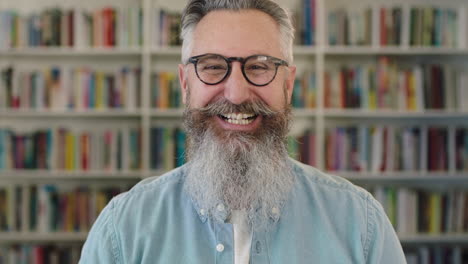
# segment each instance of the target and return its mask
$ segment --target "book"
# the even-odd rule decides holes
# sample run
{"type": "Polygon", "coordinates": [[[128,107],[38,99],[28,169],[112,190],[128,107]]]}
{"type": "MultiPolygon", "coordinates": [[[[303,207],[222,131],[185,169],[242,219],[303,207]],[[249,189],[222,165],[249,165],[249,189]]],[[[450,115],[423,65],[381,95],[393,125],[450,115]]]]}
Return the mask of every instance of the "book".
{"type": "Polygon", "coordinates": [[[82,111],[92,109],[119,109],[134,110],[140,107],[139,95],[141,90],[141,71],[137,68],[133,68],[128,66],[124,66],[119,70],[114,71],[110,70],[93,69],[89,67],[82,67],[72,68],[64,66],[56,66],[49,68],[28,70],[9,67],[3,71],[3,84],[5,96],[2,104],[4,108],[22,109],[57,110],[63,111],[68,110],[82,111]]]}
{"type": "Polygon", "coordinates": [[[409,27],[410,41],[410,46],[424,46],[447,47],[460,47],[466,40],[466,35],[457,39],[460,33],[464,33],[460,29],[464,23],[458,17],[463,15],[465,12],[463,8],[445,7],[439,7],[419,5],[417,6],[412,6],[410,12],[410,23],[409,27]]]}
{"type": "Polygon", "coordinates": [[[20,183],[16,184],[4,184],[0,185],[0,232],[37,232],[45,234],[53,232],[88,232],[99,213],[112,197],[123,191],[129,190],[128,188],[117,185],[104,186],[97,185],[93,189],[85,185],[74,184],[68,185],[62,184],[40,183],[20,183]],[[92,210],[98,210],[93,213],[92,210]]]}
{"type": "Polygon", "coordinates": [[[316,157],[315,153],[316,143],[316,137],[314,131],[306,130],[298,135],[293,136],[289,136],[287,141],[288,143],[288,152],[291,157],[296,159],[304,163],[312,166],[316,166],[316,157]]]}
{"type": "Polygon", "coordinates": [[[185,159],[186,137],[185,132],[181,129],[177,127],[152,127],[150,134],[150,168],[157,170],[169,170],[182,165],[185,163],[185,159]]]}
{"type": "Polygon", "coordinates": [[[158,30],[153,33],[155,35],[160,37],[156,37],[152,39],[159,42],[153,43],[153,44],[160,47],[181,45],[180,33],[181,13],[179,12],[171,11],[164,9],[156,8],[154,11],[155,16],[160,19],[154,21],[158,24],[154,28],[158,30]]]}
{"type": "Polygon", "coordinates": [[[15,10],[0,10],[0,21],[2,21],[2,30],[0,30],[0,49],[26,47],[118,47],[141,46],[143,37],[142,22],[142,10],[140,6],[122,7],[105,6],[105,7],[93,10],[87,10],[79,8],[66,9],[56,7],[41,10],[32,14],[20,12],[15,10]]]}
{"type": "Polygon", "coordinates": [[[405,235],[420,234],[435,234],[459,232],[466,232],[467,227],[462,224],[466,219],[465,213],[468,208],[463,204],[468,195],[466,191],[453,190],[445,191],[437,191],[425,190],[416,188],[379,186],[372,189],[371,191],[375,198],[380,202],[398,234],[405,235]]]}
{"type": "Polygon", "coordinates": [[[468,82],[463,70],[448,64],[443,65],[437,64],[426,64],[410,66],[400,66],[387,57],[379,57],[377,65],[344,65],[337,67],[329,67],[326,71],[324,77],[324,107],[329,108],[356,108],[373,110],[378,109],[388,109],[402,111],[422,111],[426,109],[457,110],[462,111],[468,101],[468,93],[462,89],[463,85],[468,82]]]}
{"type": "Polygon", "coordinates": [[[424,136],[423,127],[416,126],[392,125],[363,125],[352,126],[340,126],[328,128],[325,135],[325,157],[326,169],[330,171],[358,171],[381,172],[406,171],[414,172],[417,171],[423,171],[427,163],[429,170],[438,170],[447,171],[447,154],[448,150],[441,150],[447,148],[446,141],[448,136],[448,132],[447,128],[428,127],[428,131],[438,131],[436,132],[429,132],[429,136],[424,136]],[[438,142],[435,136],[441,136],[441,144],[433,142],[438,142]],[[431,159],[435,159],[437,163],[431,163],[431,159]]]}
{"type": "Polygon", "coordinates": [[[163,109],[174,108],[178,108],[182,106],[181,97],[180,85],[176,74],[169,72],[160,72],[152,74],[151,79],[151,106],[155,108],[163,109]]]}
{"type": "Polygon", "coordinates": [[[0,171],[10,169],[43,169],[50,170],[83,171],[101,170],[114,171],[120,171],[124,168],[131,170],[139,170],[141,167],[140,150],[141,152],[141,134],[139,128],[135,127],[89,130],[84,129],[80,131],[76,131],[65,127],[59,127],[43,130],[34,130],[30,132],[23,132],[19,133],[8,129],[0,129],[0,171]],[[121,141],[120,146],[117,141],[120,138],[121,141]],[[125,136],[126,140],[122,140],[125,136]]]}
{"type": "Polygon", "coordinates": [[[466,128],[457,128],[455,133],[455,156],[456,170],[459,171],[467,171],[468,169],[468,129],[466,128]]]}

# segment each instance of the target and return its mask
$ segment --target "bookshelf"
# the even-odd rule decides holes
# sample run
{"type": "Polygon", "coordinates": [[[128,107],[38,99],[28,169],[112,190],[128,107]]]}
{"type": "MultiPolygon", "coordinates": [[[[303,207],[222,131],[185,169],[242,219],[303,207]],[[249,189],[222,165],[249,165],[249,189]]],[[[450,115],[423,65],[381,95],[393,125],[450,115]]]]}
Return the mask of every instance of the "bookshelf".
{"type": "MultiPolygon", "coordinates": [[[[316,10],[311,18],[314,22],[303,22],[304,14],[298,14],[297,18],[299,39],[307,38],[315,45],[305,45],[301,42],[296,43],[294,50],[295,62],[298,67],[298,80],[306,73],[313,73],[313,80],[304,88],[298,83],[298,89],[313,88],[314,107],[294,109],[295,122],[291,132],[291,137],[304,139],[303,133],[309,133],[307,150],[300,150],[302,140],[290,142],[298,144],[290,150],[300,156],[306,155],[317,168],[326,170],[328,161],[326,145],[328,130],[338,127],[381,126],[399,127],[403,126],[431,127],[431,126],[447,128],[446,152],[447,168],[442,170],[428,170],[427,164],[419,169],[406,170],[396,169],[376,170],[329,170],[330,173],[341,175],[371,190],[381,186],[443,191],[462,190],[468,195],[468,168],[457,169],[455,162],[457,147],[456,130],[468,127],[467,93],[459,95],[455,87],[466,88],[463,81],[457,86],[452,82],[450,88],[458,101],[456,107],[422,107],[416,110],[393,107],[328,107],[325,102],[327,91],[325,73],[345,67],[352,68],[359,66],[379,68],[380,58],[385,58],[397,73],[407,71],[418,65],[448,65],[461,74],[468,72],[467,17],[468,4],[461,0],[366,1],[315,0],[310,1],[278,1],[297,13],[301,10],[316,10]],[[438,14],[439,10],[449,13],[454,10],[458,17],[457,34],[449,41],[435,44],[413,45],[410,38],[411,13],[413,9],[432,10],[433,14],[438,14]],[[341,16],[351,13],[349,35],[355,34],[360,22],[356,17],[356,9],[369,10],[373,27],[369,29],[367,41],[359,41],[359,36],[350,36],[350,44],[329,44],[331,20],[328,14],[339,9],[341,16]],[[400,29],[389,29],[395,37],[393,44],[381,44],[380,20],[382,7],[392,10],[399,7],[396,17],[400,29]],[[313,25],[313,30],[306,32],[303,25],[313,25]],[[306,2],[311,6],[300,7],[306,2]]],[[[123,190],[141,179],[155,175],[161,175],[177,162],[173,159],[160,161],[162,165],[153,165],[152,132],[155,127],[180,128],[182,112],[180,108],[154,108],[155,90],[161,89],[153,79],[155,73],[175,73],[180,59],[180,47],[169,44],[171,37],[160,34],[160,9],[165,10],[168,17],[176,17],[184,5],[184,1],[148,0],[91,1],[83,0],[79,5],[73,1],[61,1],[49,0],[41,2],[40,6],[32,5],[26,0],[8,0],[0,3],[0,10],[14,9],[26,13],[58,6],[64,9],[80,10],[86,6],[89,12],[109,6],[124,9],[130,5],[141,7],[141,42],[130,45],[86,45],[82,43],[74,45],[28,47],[18,46],[0,49],[0,72],[12,65],[19,70],[32,72],[62,66],[67,69],[88,68],[92,71],[117,72],[124,67],[139,68],[139,89],[134,96],[135,104],[131,107],[73,107],[13,108],[0,101],[0,130],[11,130],[18,134],[30,133],[39,130],[64,127],[78,133],[97,127],[117,129],[127,126],[136,127],[141,131],[138,155],[140,162],[136,169],[125,169],[114,164],[113,169],[61,169],[56,167],[29,169],[14,168],[0,169],[0,183],[4,185],[29,182],[95,186],[104,183],[115,183],[123,190]]],[[[468,245],[468,228],[462,232],[430,234],[421,233],[399,234],[404,247],[420,251],[420,247],[438,247],[461,248],[466,256],[468,245]]],[[[86,236],[86,232],[71,233],[53,232],[48,233],[5,231],[0,234],[0,245],[31,243],[40,244],[69,242],[82,243],[86,236]]],[[[420,87],[421,91],[426,92],[423,76],[420,87]]],[[[428,145],[427,140],[420,139],[423,145],[428,145]]],[[[467,163],[466,152],[461,160],[467,163]]],[[[345,29],[333,29],[336,34],[345,29]]],[[[428,160],[424,154],[419,159],[428,160]]]]}

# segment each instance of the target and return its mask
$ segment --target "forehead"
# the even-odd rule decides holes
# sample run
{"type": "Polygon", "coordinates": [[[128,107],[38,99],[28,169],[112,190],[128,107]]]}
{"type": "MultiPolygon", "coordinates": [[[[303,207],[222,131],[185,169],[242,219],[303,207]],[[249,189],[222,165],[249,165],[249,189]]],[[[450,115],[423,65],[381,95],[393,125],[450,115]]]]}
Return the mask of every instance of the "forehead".
{"type": "Polygon", "coordinates": [[[279,27],[275,20],[266,13],[256,10],[244,10],[240,11],[220,10],[209,12],[199,23],[194,30],[193,47],[191,56],[207,53],[217,53],[226,56],[240,56],[244,57],[254,54],[264,54],[282,58],[280,43],[279,27]]]}

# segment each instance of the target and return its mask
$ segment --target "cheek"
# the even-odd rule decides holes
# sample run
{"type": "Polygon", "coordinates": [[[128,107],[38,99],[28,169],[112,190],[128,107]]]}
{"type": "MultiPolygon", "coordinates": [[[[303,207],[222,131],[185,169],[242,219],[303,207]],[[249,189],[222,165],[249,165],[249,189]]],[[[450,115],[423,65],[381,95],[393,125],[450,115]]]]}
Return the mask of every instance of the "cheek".
{"type": "Polygon", "coordinates": [[[207,87],[203,85],[190,85],[189,99],[191,107],[196,108],[204,107],[215,100],[216,99],[222,90],[221,88],[211,86],[207,87]]]}
{"type": "Polygon", "coordinates": [[[282,110],[287,103],[287,98],[288,96],[286,88],[286,85],[282,84],[284,85],[277,85],[274,87],[262,87],[266,89],[258,89],[256,94],[257,94],[260,99],[275,110],[282,110]]]}

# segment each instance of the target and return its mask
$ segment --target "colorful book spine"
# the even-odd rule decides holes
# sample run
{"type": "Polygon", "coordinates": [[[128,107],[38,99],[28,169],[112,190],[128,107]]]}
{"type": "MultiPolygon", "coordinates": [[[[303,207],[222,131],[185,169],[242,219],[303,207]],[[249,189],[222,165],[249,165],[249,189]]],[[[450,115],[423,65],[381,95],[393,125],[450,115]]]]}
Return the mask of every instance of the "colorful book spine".
{"type": "Polygon", "coordinates": [[[302,75],[295,79],[291,103],[294,108],[305,108],[312,109],[316,107],[317,99],[317,93],[316,78],[315,73],[309,71],[305,71],[302,75]]]}
{"type": "Polygon", "coordinates": [[[33,70],[24,70],[10,67],[0,71],[4,78],[0,79],[0,87],[5,95],[1,100],[0,104],[0,108],[47,110],[73,110],[80,111],[92,109],[120,109],[133,110],[141,106],[139,98],[141,87],[141,71],[137,68],[132,68],[125,66],[120,69],[122,70],[112,71],[95,70],[88,67],[69,68],[65,67],[55,67],[33,70]]]}
{"type": "Polygon", "coordinates": [[[14,10],[0,10],[0,19],[2,26],[0,33],[0,49],[4,49],[24,47],[43,47],[47,46],[74,47],[120,47],[141,46],[143,37],[142,22],[142,8],[137,6],[125,7],[107,7],[90,11],[78,8],[68,9],[51,8],[32,14],[24,14],[14,10]]]}
{"type": "Polygon", "coordinates": [[[379,44],[382,46],[391,46],[389,45],[397,46],[402,44],[402,19],[402,12],[403,12],[401,7],[380,7],[379,18],[380,25],[379,26],[380,38],[379,44]]]}
{"type": "Polygon", "coordinates": [[[312,166],[316,166],[316,154],[315,156],[316,140],[315,134],[312,130],[307,130],[300,135],[295,137],[291,136],[288,137],[288,152],[291,157],[296,159],[304,163],[312,166]]]}
{"type": "Polygon", "coordinates": [[[45,130],[41,130],[20,133],[7,129],[0,128],[0,170],[27,169],[39,169],[73,171],[92,171],[101,170],[110,171],[137,170],[141,169],[141,132],[139,128],[130,127],[126,128],[104,129],[97,129],[80,131],[76,131],[62,127],[45,130]]]}
{"type": "Polygon", "coordinates": [[[152,33],[160,38],[153,38],[155,42],[153,43],[157,46],[163,47],[168,46],[176,46],[182,44],[180,37],[179,38],[180,33],[181,13],[177,12],[170,11],[163,9],[154,9],[154,15],[160,19],[154,21],[159,24],[154,26],[155,31],[152,33]]]}
{"type": "Polygon", "coordinates": [[[394,5],[383,4],[372,7],[357,7],[353,5],[347,5],[339,6],[329,10],[327,16],[327,32],[329,45],[360,45],[401,46],[409,44],[411,46],[456,47],[463,47],[466,43],[465,24],[464,26],[465,8],[462,4],[460,7],[452,6],[444,7],[419,4],[406,6],[400,4],[394,5]],[[373,30],[374,26],[378,30],[373,30]],[[373,34],[378,34],[373,38],[373,34]]]}
{"type": "Polygon", "coordinates": [[[0,246],[0,263],[32,263],[39,264],[52,263],[50,264],[59,263],[78,263],[80,257],[81,247],[80,245],[67,245],[45,244],[13,244],[11,245],[4,245],[0,246]]]}
{"type": "Polygon", "coordinates": [[[428,109],[455,110],[464,111],[464,104],[468,102],[466,94],[462,88],[468,81],[466,77],[466,70],[457,68],[452,65],[429,64],[409,66],[400,66],[387,57],[380,57],[376,65],[366,65],[342,66],[338,68],[329,68],[324,75],[324,107],[329,108],[356,108],[373,110],[378,109],[386,109],[402,111],[422,111],[428,109]]]}
{"type": "Polygon", "coordinates": [[[405,254],[406,260],[408,264],[427,263],[431,263],[431,259],[436,263],[448,263],[453,264],[466,263],[468,260],[468,250],[461,246],[444,246],[442,245],[438,246],[436,245],[432,246],[424,245],[425,246],[411,247],[405,248],[405,254]]]}
{"type": "Polygon", "coordinates": [[[410,15],[410,46],[425,46],[448,47],[460,47],[458,38],[457,40],[458,31],[463,29],[457,16],[460,16],[459,12],[463,12],[463,9],[458,9],[451,7],[415,6],[411,8],[410,15]]]}
{"type": "Polygon", "coordinates": [[[371,28],[374,26],[372,22],[372,8],[368,6],[366,7],[339,7],[328,11],[327,18],[328,22],[327,27],[328,44],[332,46],[337,45],[341,46],[344,45],[371,45],[371,37],[373,29],[371,28]]]}
{"type": "Polygon", "coordinates": [[[466,212],[468,212],[468,208],[466,202],[468,198],[468,194],[466,191],[456,190],[448,191],[444,192],[392,187],[379,186],[372,190],[373,195],[383,206],[397,233],[404,235],[410,235],[419,233],[436,235],[444,233],[465,232],[468,227],[464,224],[467,220],[466,212]]]}
{"type": "Polygon", "coordinates": [[[456,129],[455,150],[456,156],[455,154],[456,164],[456,170],[461,171],[468,171],[468,128],[459,128],[457,129],[456,129]]]}
{"type": "Polygon", "coordinates": [[[70,185],[38,184],[14,183],[6,185],[0,185],[0,232],[40,232],[44,233],[57,232],[87,232],[105,205],[116,195],[123,191],[129,190],[127,186],[96,186],[90,189],[88,186],[70,185]]]}
{"type": "Polygon", "coordinates": [[[181,90],[177,74],[169,72],[160,72],[156,73],[153,73],[151,77],[151,106],[154,108],[163,109],[174,108],[178,108],[182,106],[181,90]]]}
{"type": "MultiPolygon", "coordinates": [[[[366,125],[361,125],[357,126],[345,126],[328,128],[325,135],[325,159],[326,169],[330,171],[353,171],[382,172],[405,171],[413,172],[426,170],[431,171],[449,171],[449,150],[448,146],[449,138],[449,129],[445,127],[425,127],[409,126],[379,125],[372,126],[366,125]]],[[[458,147],[456,151],[460,154],[460,149],[466,147],[462,144],[460,133],[455,141],[458,147]]],[[[460,164],[466,163],[462,155],[453,153],[457,156],[458,168],[462,168],[460,164]]]]}
{"type": "Polygon", "coordinates": [[[162,127],[151,127],[150,138],[151,145],[150,148],[150,168],[157,170],[169,170],[174,168],[174,167],[183,165],[185,161],[186,136],[182,129],[178,128],[162,127]]]}

